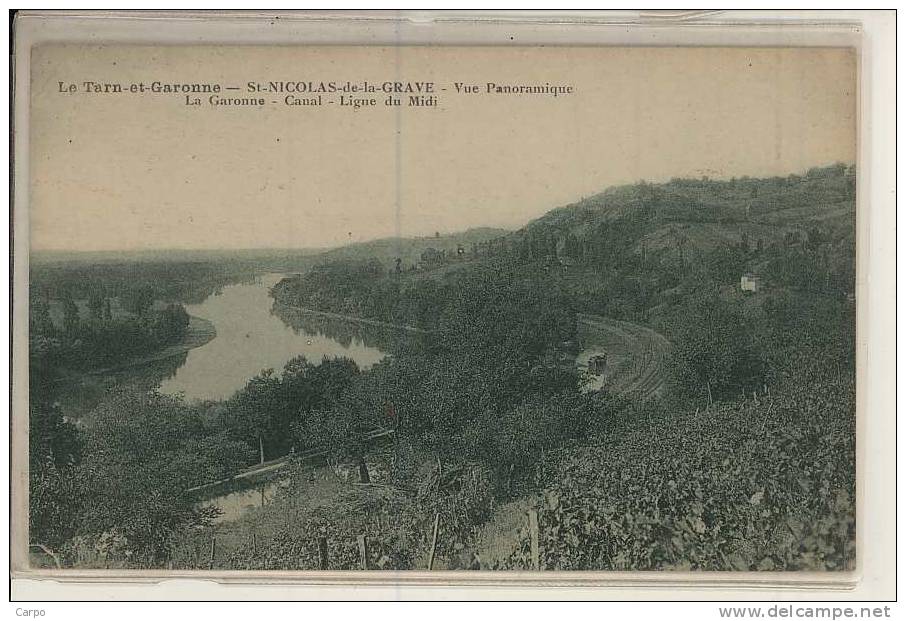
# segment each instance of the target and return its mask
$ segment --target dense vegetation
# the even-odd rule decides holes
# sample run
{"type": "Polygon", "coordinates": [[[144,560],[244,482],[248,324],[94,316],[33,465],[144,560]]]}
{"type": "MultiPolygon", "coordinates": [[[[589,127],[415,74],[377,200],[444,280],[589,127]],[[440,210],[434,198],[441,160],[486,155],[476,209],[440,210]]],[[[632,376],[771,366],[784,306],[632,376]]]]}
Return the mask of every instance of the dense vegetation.
{"type": "Polygon", "coordinates": [[[317,568],[319,538],[329,534],[331,568],[359,567],[356,537],[365,533],[371,542],[370,568],[423,568],[435,518],[445,529],[436,553],[443,567],[528,568],[529,538],[514,534],[510,551],[495,558],[483,557],[483,528],[514,502],[527,502],[540,513],[541,567],[579,569],[844,569],[854,564],[854,178],[852,169],[838,166],[776,179],[682,180],[617,188],[552,212],[521,230],[464,247],[462,252],[424,255],[420,265],[397,269],[395,261],[347,257],[320,263],[274,287],[275,311],[283,317],[304,308],[418,328],[419,338],[393,338],[392,356],[364,372],[349,360],[291,360],[282,371],[265,370],[225,402],[197,404],[156,396],[123,394],[94,412],[81,430],[73,430],[51,405],[31,417],[44,430],[32,481],[32,540],[68,552],[89,539],[93,550],[117,540],[119,563],[198,566],[199,551],[219,528],[186,490],[254,463],[319,449],[329,464],[355,463],[363,484],[380,471],[380,486],[346,487],[333,498],[298,506],[311,488],[311,465],[293,459],[292,476],[273,504],[233,528],[242,534],[213,563],[230,568],[317,568]],[[667,335],[673,346],[664,369],[671,390],[663,399],[643,401],[604,391],[584,392],[573,360],[578,351],[577,312],[643,323],[667,335]],[[144,503],[102,481],[114,468],[144,503]],[[100,499],[94,506],[66,505],[68,489],[100,499]],[[755,294],[738,290],[744,272],[763,283],[755,294]],[[148,446],[134,447],[138,431],[154,417],[148,446]],[[389,445],[371,442],[375,429],[393,432],[389,445]]]}
{"type": "Polygon", "coordinates": [[[94,262],[79,260],[62,261],[47,258],[32,263],[29,286],[36,298],[54,298],[89,299],[93,297],[124,299],[126,305],[140,308],[148,300],[164,300],[183,303],[198,303],[225,285],[254,278],[257,269],[243,261],[229,260],[217,262],[210,260],[116,259],[94,262]]]}
{"type": "Polygon", "coordinates": [[[460,232],[443,234],[438,232],[429,237],[403,238],[397,237],[380,239],[343,246],[330,250],[313,257],[316,265],[326,262],[355,262],[376,260],[385,267],[395,269],[398,264],[401,271],[408,271],[417,269],[427,256],[436,253],[450,257],[457,256],[459,249],[467,249],[485,244],[490,240],[507,234],[506,230],[489,228],[475,228],[460,232]]]}
{"type": "Polygon", "coordinates": [[[152,357],[155,353],[184,341],[189,330],[190,318],[182,304],[201,300],[228,284],[254,278],[254,271],[246,264],[233,261],[221,266],[203,261],[126,260],[89,262],[83,259],[64,261],[43,257],[32,264],[29,285],[29,341],[31,385],[42,385],[44,398],[50,398],[53,384],[63,376],[104,370],[152,357]]]}
{"type": "MultiPolygon", "coordinates": [[[[813,385],[817,392],[803,396],[799,386],[785,388],[756,400],[720,405],[695,413],[685,412],[624,427],[596,438],[594,443],[551,461],[538,475],[548,482],[538,499],[543,569],[578,569],[835,570],[854,567],[855,554],[853,385],[836,378],[813,385]]],[[[502,566],[517,569],[531,566],[528,534],[502,566]]]]}
{"type": "Polygon", "coordinates": [[[33,299],[31,306],[30,350],[33,367],[49,371],[54,367],[67,367],[96,368],[109,365],[177,343],[185,336],[189,323],[189,317],[182,305],[170,304],[159,310],[151,310],[145,306],[138,314],[111,315],[108,299],[91,309],[91,318],[82,320],[77,304],[70,298],[64,298],[61,302],[63,309],[63,325],[59,326],[50,319],[50,304],[47,300],[33,299]]]}
{"type": "MultiPolygon", "coordinates": [[[[851,569],[855,563],[855,395],[851,309],[840,309],[848,339],[833,331],[834,326],[798,314],[793,321],[800,336],[788,339],[792,325],[771,317],[777,328],[763,354],[770,357],[775,379],[762,389],[709,406],[678,411],[670,406],[630,408],[608,423],[587,446],[551,455],[536,471],[542,491],[536,497],[544,569],[593,569],[828,570],[851,569]]],[[[515,569],[530,566],[528,536],[524,532],[521,542],[501,566],[515,569]]]]}

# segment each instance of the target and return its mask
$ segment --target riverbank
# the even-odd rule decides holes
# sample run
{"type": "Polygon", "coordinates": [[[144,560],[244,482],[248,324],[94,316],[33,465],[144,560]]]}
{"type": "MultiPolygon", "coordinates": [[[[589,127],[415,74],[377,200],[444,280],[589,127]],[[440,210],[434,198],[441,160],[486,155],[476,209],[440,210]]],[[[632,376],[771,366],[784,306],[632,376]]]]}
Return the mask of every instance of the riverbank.
{"type": "Polygon", "coordinates": [[[59,403],[68,417],[78,419],[92,411],[114,387],[123,387],[144,392],[157,388],[163,379],[171,376],[185,361],[189,351],[196,349],[212,341],[218,335],[212,322],[190,315],[189,325],[185,336],[179,343],[102,368],[59,367],[55,377],[45,389],[47,397],[59,403]]]}
{"type": "Polygon", "coordinates": [[[144,355],[132,358],[121,363],[100,369],[92,369],[84,373],[87,375],[103,375],[143,366],[179,355],[206,344],[215,338],[217,334],[214,324],[205,319],[190,315],[186,334],[180,342],[144,355]]]}
{"type": "Polygon", "coordinates": [[[431,334],[433,331],[403,324],[397,324],[355,316],[323,311],[314,310],[304,307],[287,304],[277,301],[276,304],[285,308],[294,310],[302,313],[350,322],[379,327],[389,328],[422,334],[431,334]]]}

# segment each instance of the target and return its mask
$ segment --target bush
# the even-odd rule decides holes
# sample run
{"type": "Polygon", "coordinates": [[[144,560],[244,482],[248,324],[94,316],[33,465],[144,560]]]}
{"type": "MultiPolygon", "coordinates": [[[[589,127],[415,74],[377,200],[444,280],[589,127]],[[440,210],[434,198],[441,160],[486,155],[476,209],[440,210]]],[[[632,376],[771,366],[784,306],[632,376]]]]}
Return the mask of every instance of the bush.
{"type": "MultiPolygon", "coordinates": [[[[548,483],[535,502],[540,515],[542,565],[544,569],[623,570],[684,569],[707,570],[849,570],[855,566],[855,393],[851,375],[803,378],[756,402],[712,407],[706,411],[653,419],[649,425],[637,424],[635,430],[604,437],[595,445],[569,452],[544,475],[548,483]],[[802,392],[802,381],[810,388],[802,392]]],[[[528,538],[524,534],[503,568],[517,569],[530,567],[528,538]]]]}

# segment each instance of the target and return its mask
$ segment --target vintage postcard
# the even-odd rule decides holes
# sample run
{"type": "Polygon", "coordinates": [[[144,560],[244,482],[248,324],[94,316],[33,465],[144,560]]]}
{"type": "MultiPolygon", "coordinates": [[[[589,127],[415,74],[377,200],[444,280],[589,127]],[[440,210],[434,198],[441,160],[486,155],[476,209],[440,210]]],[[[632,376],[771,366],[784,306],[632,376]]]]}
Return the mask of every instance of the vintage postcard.
{"type": "Polygon", "coordinates": [[[277,571],[645,572],[800,572],[841,577],[856,569],[856,343],[857,51],[850,47],[790,47],[162,45],[58,41],[37,45],[29,53],[27,254],[27,381],[17,385],[28,410],[17,427],[27,445],[27,567],[46,570],[277,571]]]}

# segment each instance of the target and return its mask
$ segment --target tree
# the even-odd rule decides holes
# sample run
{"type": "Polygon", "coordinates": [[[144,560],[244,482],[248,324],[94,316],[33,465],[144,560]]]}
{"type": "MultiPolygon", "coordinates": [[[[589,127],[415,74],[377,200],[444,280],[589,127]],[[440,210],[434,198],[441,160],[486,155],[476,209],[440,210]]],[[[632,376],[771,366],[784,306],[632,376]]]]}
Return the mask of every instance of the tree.
{"type": "Polygon", "coordinates": [[[57,549],[74,534],[78,526],[83,494],[76,483],[74,469],[81,459],[82,445],[77,429],[73,424],[65,420],[59,407],[32,395],[29,406],[29,530],[30,542],[48,546],[52,549],[57,549]]]}
{"type": "Polygon", "coordinates": [[[44,546],[58,553],[80,528],[82,508],[87,500],[86,492],[81,485],[75,468],[57,466],[52,462],[41,462],[29,468],[29,543],[44,546]]]}
{"type": "Polygon", "coordinates": [[[128,288],[122,297],[122,302],[125,309],[140,317],[144,317],[153,304],[155,296],[155,290],[149,285],[139,285],[128,288]]]}
{"type": "Polygon", "coordinates": [[[260,462],[284,455],[295,445],[307,446],[293,435],[293,428],[306,418],[308,412],[326,407],[343,392],[358,372],[358,368],[353,361],[345,358],[325,359],[318,365],[313,365],[302,355],[287,361],[282,376],[276,375],[272,369],[266,369],[247,383],[225,406],[221,420],[232,436],[255,448],[260,462]]]}
{"type": "Polygon", "coordinates": [[[592,421],[594,414],[593,402],[581,396],[576,392],[567,392],[549,397],[532,396],[510,409],[497,415],[483,417],[465,431],[466,443],[472,456],[481,460],[497,472],[499,479],[509,491],[514,480],[526,480],[532,477],[543,454],[567,440],[583,438],[593,426],[592,421]]]}
{"type": "Polygon", "coordinates": [[[77,429],[74,424],[64,419],[61,409],[57,404],[53,404],[32,395],[29,406],[29,465],[36,466],[41,463],[52,463],[60,468],[75,465],[80,461],[82,449],[77,429]]]}
{"type": "Polygon", "coordinates": [[[56,330],[51,318],[49,301],[43,296],[37,295],[33,295],[30,300],[29,309],[29,331],[30,335],[38,335],[52,337],[56,335],[56,330]]]}
{"type": "Polygon", "coordinates": [[[322,410],[310,411],[304,425],[297,426],[296,433],[298,437],[316,441],[318,446],[326,450],[330,458],[336,461],[351,459],[355,462],[360,474],[360,482],[369,483],[371,479],[364,461],[367,448],[366,435],[369,430],[364,420],[348,409],[339,407],[332,407],[322,410]]]}
{"type": "Polygon", "coordinates": [[[265,439],[272,434],[275,421],[279,416],[283,404],[279,392],[280,378],[274,374],[274,369],[266,369],[249,380],[245,387],[234,396],[227,405],[230,416],[230,423],[235,435],[256,446],[260,463],[265,463],[267,454],[265,439]]]}
{"type": "Polygon", "coordinates": [[[81,326],[79,310],[71,296],[67,294],[63,297],[64,327],[64,333],[71,339],[78,338],[81,326]]]}
{"type": "MultiPolygon", "coordinates": [[[[710,275],[716,282],[725,283],[735,283],[747,269],[748,259],[742,244],[737,245],[723,244],[708,252],[704,257],[704,264],[710,275]]],[[[747,237],[744,244],[748,244],[747,237]]]]}
{"type": "Polygon", "coordinates": [[[79,534],[97,537],[107,533],[122,536],[135,555],[150,564],[162,564],[175,537],[188,528],[207,524],[217,511],[196,507],[196,499],[186,490],[210,481],[209,460],[213,452],[234,458],[230,470],[236,472],[245,456],[228,442],[218,448],[209,448],[218,436],[207,428],[198,409],[188,406],[179,398],[152,393],[120,390],[113,393],[85,419],[85,452],[78,470],[79,484],[91,501],[85,503],[80,519],[79,534]],[[210,450],[199,451],[206,444],[210,450]]]}
{"type": "Polygon", "coordinates": [[[157,344],[162,345],[166,345],[180,341],[185,336],[189,323],[190,319],[188,314],[183,306],[179,304],[169,304],[165,309],[155,314],[150,326],[152,336],[157,344]]]}
{"type": "Polygon", "coordinates": [[[675,387],[682,393],[698,398],[706,397],[709,404],[716,400],[738,395],[740,391],[760,384],[763,377],[763,366],[754,346],[749,331],[756,329],[752,322],[746,322],[744,317],[736,312],[716,295],[700,294],[687,304],[685,311],[681,313],[683,321],[677,330],[673,330],[674,340],[670,364],[675,387]]]}
{"type": "Polygon", "coordinates": [[[97,287],[95,287],[90,290],[88,297],[88,303],[89,315],[92,321],[98,322],[102,320],[104,312],[106,299],[103,290],[97,287]]]}

